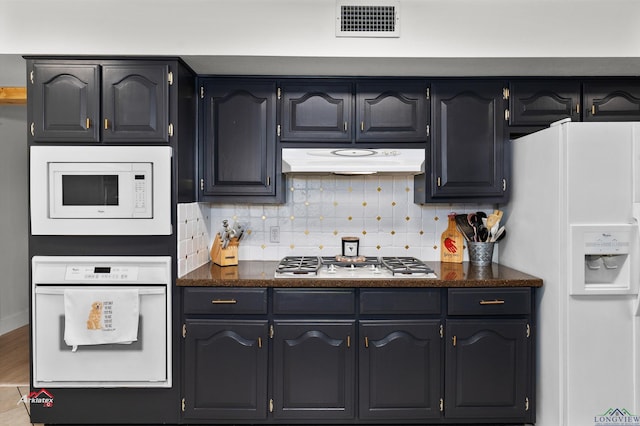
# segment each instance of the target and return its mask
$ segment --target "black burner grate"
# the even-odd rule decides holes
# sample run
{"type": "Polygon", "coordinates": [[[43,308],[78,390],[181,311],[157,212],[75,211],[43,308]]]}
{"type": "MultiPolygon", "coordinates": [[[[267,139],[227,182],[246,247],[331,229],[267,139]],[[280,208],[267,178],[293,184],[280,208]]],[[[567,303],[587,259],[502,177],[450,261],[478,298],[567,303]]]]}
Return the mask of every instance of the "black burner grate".
{"type": "Polygon", "coordinates": [[[413,257],[382,257],[382,264],[387,268],[392,271],[393,274],[405,274],[409,275],[414,274],[424,274],[433,273],[434,271],[422,261],[413,257]]]}
{"type": "Polygon", "coordinates": [[[276,272],[281,273],[306,274],[316,274],[321,265],[319,257],[314,256],[289,256],[282,258],[277,267],[276,272]]]}

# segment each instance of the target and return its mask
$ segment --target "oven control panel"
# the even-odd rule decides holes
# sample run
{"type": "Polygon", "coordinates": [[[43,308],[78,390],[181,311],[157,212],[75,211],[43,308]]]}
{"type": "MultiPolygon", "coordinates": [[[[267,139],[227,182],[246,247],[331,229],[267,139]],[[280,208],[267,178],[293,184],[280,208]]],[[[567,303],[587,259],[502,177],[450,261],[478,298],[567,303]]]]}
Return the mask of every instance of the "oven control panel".
{"type": "Polygon", "coordinates": [[[130,281],[137,281],[139,268],[135,266],[122,265],[116,266],[76,265],[67,265],[65,273],[65,280],[70,281],[97,282],[130,281]]]}

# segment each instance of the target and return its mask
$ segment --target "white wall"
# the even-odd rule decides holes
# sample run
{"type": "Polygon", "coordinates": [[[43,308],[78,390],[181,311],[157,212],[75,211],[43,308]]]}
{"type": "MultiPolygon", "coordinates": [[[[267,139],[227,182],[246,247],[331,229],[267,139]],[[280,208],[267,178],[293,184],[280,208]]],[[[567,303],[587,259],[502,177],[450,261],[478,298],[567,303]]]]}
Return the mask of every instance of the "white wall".
{"type": "MultiPolygon", "coordinates": [[[[22,105],[0,105],[0,280],[0,335],[28,323],[28,296],[29,292],[28,271],[28,212],[26,106],[22,105]]],[[[14,59],[3,62],[12,66],[8,68],[0,67],[0,86],[25,86],[24,60],[14,59]],[[20,70],[20,72],[9,72],[8,69],[20,70]]]]}
{"type": "Polygon", "coordinates": [[[404,57],[599,57],[636,56],[640,54],[640,3],[632,0],[400,0],[402,37],[394,39],[336,39],[334,32],[335,0],[89,0],[79,3],[73,0],[2,0],[3,10],[0,27],[0,53],[69,53],[223,55],[273,56],[404,57]]]}
{"type": "MultiPolygon", "coordinates": [[[[511,74],[510,66],[521,73],[556,74],[555,65],[561,66],[560,73],[592,74],[600,71],[615,75],[616,67],[625,67],[625,73],[636,70],[640,53],[640,1],[629,0],[400,0],[401,37],[397,38],[335,38],[335,0],[89,0],[79,3],[73,0],[0,0],[0,53],[25,54],[91,54],[176,55],[186,57],[200,73],[217,72],[224,62],[238,58],[294,58],[307,69],[314,70],[314,63],[322,65],[322,61],[299,58],[399,58],[403,60],[382,63],[386,74],[402,74],[407,62],[414,73],[435,75],[433,69],[456,75],[490,73],[491,66],[503,66],[511,74]],[[570,61],[571,69],[564,67],[568,63],[554,60],[594,58],[593,66],[584,67],[570,61]],[[519,58],[548,58],[544,61],[523,61],[519,58]],[[446,62],[460,57],[473,61],[446,62]],[[617,58],[614,62],[598,58],[617,58]]],[[[352,71],[364,74],[378,73],[378,67],[368,66],[352,71]]],[[[242,65],[251,67],[252,62],[235,62],[235,68],[228,72],[243,73],[242,65]]],[[[267,61],[271,69],[279,69],[274,61],[267,61]]],[[[331,64],[339,70],[341,63],[338,59],[331,64]]]]}

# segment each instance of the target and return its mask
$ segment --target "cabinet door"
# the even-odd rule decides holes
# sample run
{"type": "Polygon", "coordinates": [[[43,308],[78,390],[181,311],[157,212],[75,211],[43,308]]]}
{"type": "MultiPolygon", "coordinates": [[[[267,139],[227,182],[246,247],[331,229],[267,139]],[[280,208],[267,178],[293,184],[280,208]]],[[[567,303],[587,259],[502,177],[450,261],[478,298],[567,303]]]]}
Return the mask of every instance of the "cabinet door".
{"type": "Polygon", "coordinates": [[[445,367],[445,417],[451,419],[502,419],[506,421],[527,422],[530,395],[528,391],[529,387],[530,344],[528,334],[527,321],[515,319],[483,320],[448,320],[446,326],[447,341],[445,367]]]}
{"type": "Polygon", "coordinates": [[[356,88],[356,142],[400,142],[427,142],[427,127],[430,111],[430,105],[427,95],[427,83],[423,81],[373,81],[357,83],[356,88]]]}
{"type": "Polygon", "coordinates": [[[621,80],[619,81],[597,82],[597,81],[583,83],[584,111],[584,121],[640,121],[640,82],[634,81],[621,80]]]}
{"type": "Polygon", "coordinates": [[[510,82],[509,105],[510,114],[509,124],[513,126],[546,126],[555,121],[566,118],[570,118],[574,121],[580,121],[580,81],[547,80],[523,80],[510,82]]]}
{"type": "Polygon", "coordinates": [[[267,415],[267,374],[268,347],[267,321],[215,320],[200,320],[188,319],[186,323],[184,389],[185,404],[184,417],[190,419],[265,419],[267,415]]]}
{"type": "Polygon", "coordinates": [[[99,124],[100,96],[99,75],[100,69],[98,65],[82,65],[38,62],[34,64],[30,72],[32,83],[29,87],[28,103],[31,116],[30,123],[30,132],[35,142],[97,142],[99,138],[99,124]]]}
{"type": "Polygon", "coordinates": [[[164,64],[127,64],[117,65],[103,65],[102,83],[103,109],[102,138],[104,142],[169,142],[169,133],[168,103],[169,97],[168,66],[164,64]]]}
{"type": "Polygon", "coordinates": [[[275,195],[275,171],[276,167],[275,124],[276,84],[271,81],[255,81],[227,80],[221,81],[211,80],[204,85],[205,95],[203,109],[203,165],[201,191],[204,196],[229,195],[234,196],[275,195]]]}
{"type": "Polygon", "coordinates": [[[344,82],[322,82],[314,83],[308,81],[304,82],[286,82],[281,86],[282,106],[282,113],[281,142],[341,142],[350,143],[353,135],[352,122],[352,87],[350,83],[344,82]]]}
{"type": "Polygon", "coordinates": [[[427,419],[441,417],[439,403],[441,396],[441,353],[440,320],[414,320],[412,321],[360,321],[359,392],[359,417],[363,419],[427,419]]]}
{"type": "Polygon", "coordinates": [[[504,85],[497,81],[454,81],[432,83],[432,94],[434,98],[434,119],[432,123],[432,136],[433,146],[432,153],[431,197],[436,201],[470,199],[482,199],[498,201],[506,195],[505,140],[505,132],[506,122],[504,118],[505,102],[503,98],[504,85]]]}
{"type": "Polygon", "coordinates": [[[273,399],[274,411],[273,415],[275,419],[350,419],[354,418],[355,344],[355,328],[354,321],[284,321],[275,321],[275,328],[273,358],[273,399]]]}

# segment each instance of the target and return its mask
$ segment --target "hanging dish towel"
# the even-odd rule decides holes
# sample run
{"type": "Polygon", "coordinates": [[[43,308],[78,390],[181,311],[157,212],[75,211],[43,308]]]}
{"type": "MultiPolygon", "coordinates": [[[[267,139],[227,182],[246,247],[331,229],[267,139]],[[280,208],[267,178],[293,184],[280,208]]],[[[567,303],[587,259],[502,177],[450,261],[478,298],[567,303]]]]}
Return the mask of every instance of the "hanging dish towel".
{"type": "Polygon", "coordinates": [[[75,352],[80,345],[118,344],[130,343],[137,340],[139,316],[139,294],[137,289],[65,289],[64,294],[65,322],[64,339],[66,344],[73,347],[72,351],[75,352]]]}

